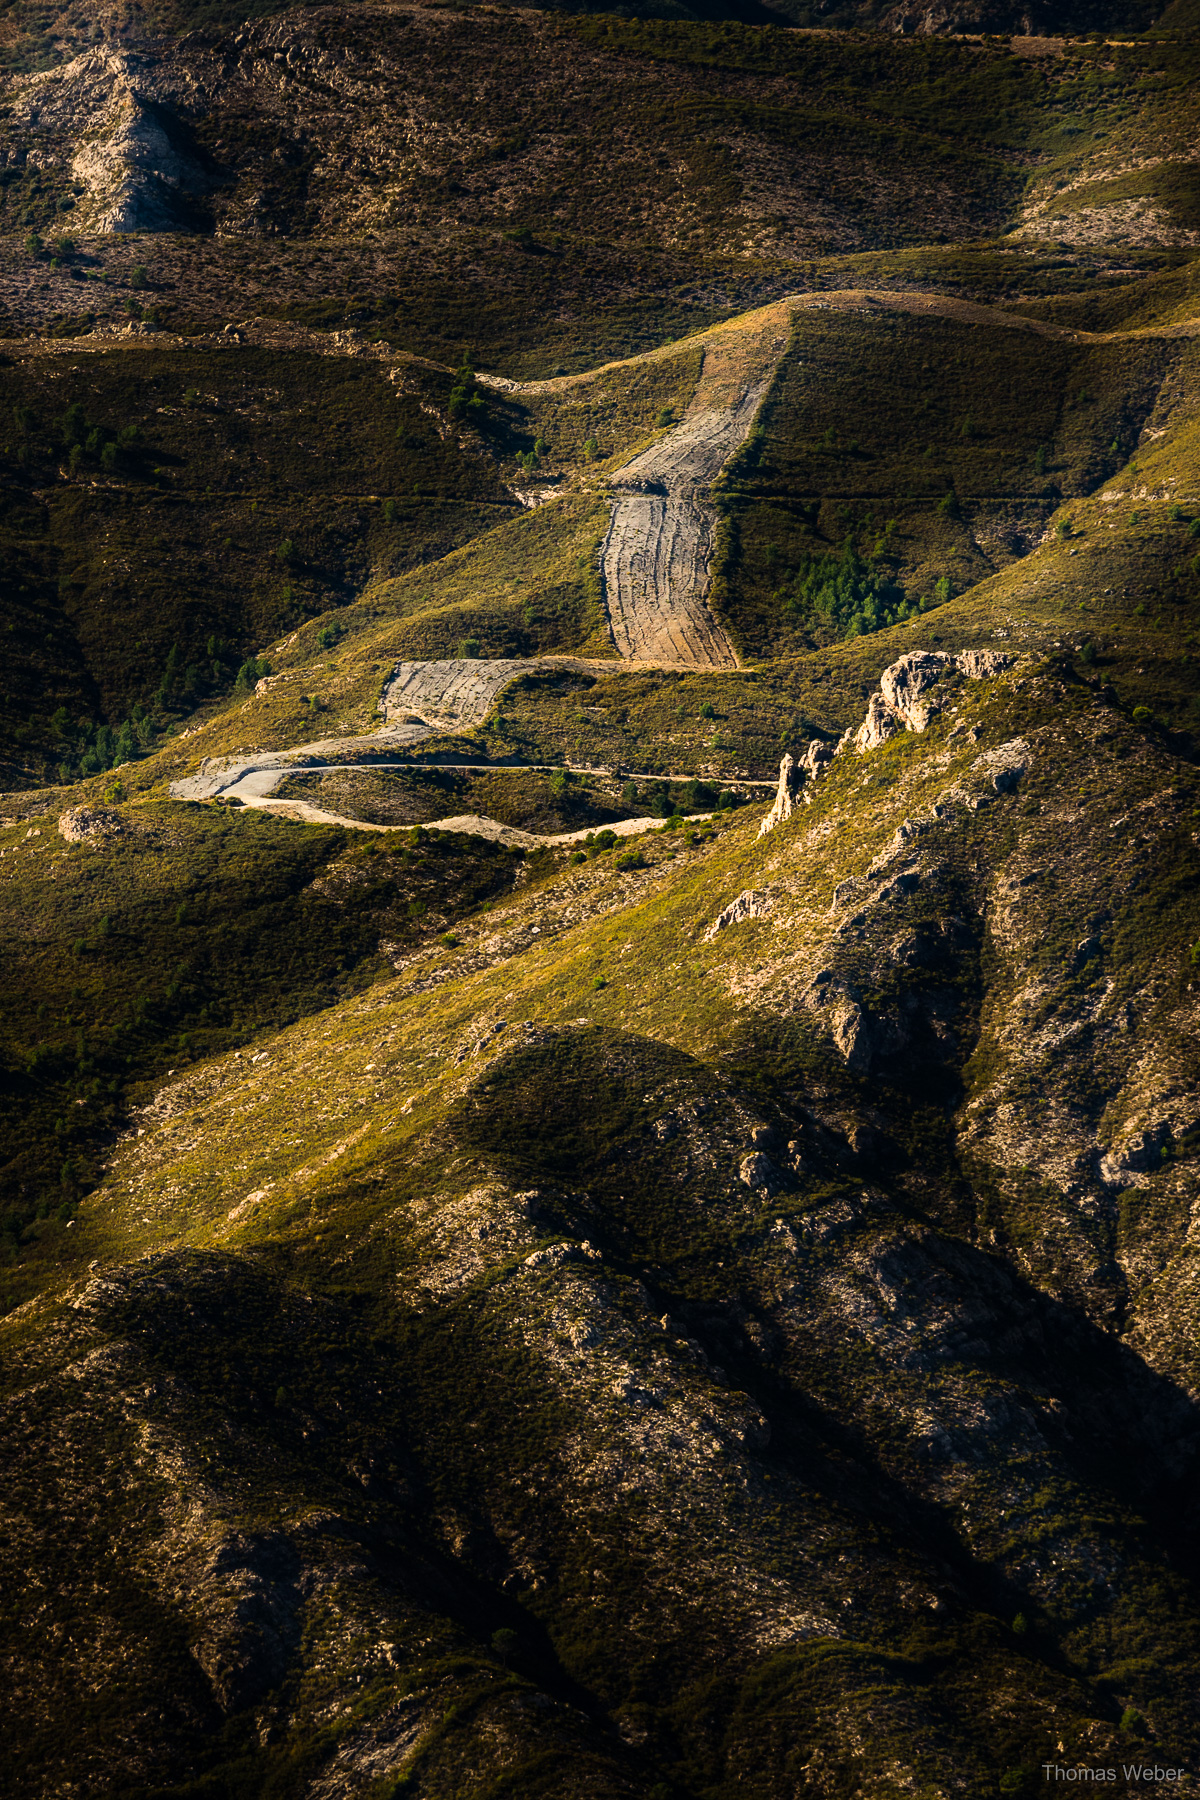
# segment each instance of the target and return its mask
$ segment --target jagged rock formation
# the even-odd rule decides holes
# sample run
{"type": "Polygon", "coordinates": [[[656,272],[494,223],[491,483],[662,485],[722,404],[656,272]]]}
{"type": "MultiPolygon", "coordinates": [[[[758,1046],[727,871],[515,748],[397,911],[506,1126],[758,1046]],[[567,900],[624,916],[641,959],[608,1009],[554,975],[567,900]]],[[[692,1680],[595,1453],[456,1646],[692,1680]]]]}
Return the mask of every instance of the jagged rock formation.
{"type": "Polygon", "coordinates": [[[746,890],[722,910],[704,933],[703,942],[712,942],[723,929],[744,920],[768,916],[774,908],[774,897],[769,891],[746,890]]]}
{"type": "Polygon", "coordinates": [[[80,220],[101,233],[187,230],[203,223],[202,200],[228,178],[211,156],[197,143],[191,123],[154,91],[163,84],[157,57],[105,50],[86,53],[64,68],[30,78],[18,94],[12,113],[12,126],[71,145],[71,175],[87,191],[80,220]]]}
{"type": "MultiPolygon", "coordinates": [[[[878,746],[899,731],[925,732],[932,718],[949,702],[950,690],[941,684],[955,672],[975,681],[997,675],[1012,664],[1012,655],[987,650],[969,650],[955,654],[925,651],[909,652],[883,671],[878,692],[870,697],[865,718],[857,729],[849,728],[834,749],[815,738],[798,763],[789,753],[781,760],[779,782],[774,804],[759,826],[760,837],[791,817],[807,780],[814,780],[833,757],[852,746],[860,755],[878,746]]],[[[1014,758],[996,763],[995,787],[1014,786],[1020,772],[1014,758]]]]}
{"type": "Polygon", "coordinates": [[[778,785],[775,799],[771,809],[761,822],[759,828],[760,837],[791,817],[806,782],[815,780],[837,752],[821,739],[812,739],[802,757],[797,761],[787,752],[781,760],[778,785]]]}
{"type": "Polygon", "coordinates": [[[939,686],[948,675],[958,671],[975,681],[995,674],[1007,667],[1013,659],[1005,653],[973,650],[954,655],[929,651],[909,652],[881,674],[879,693],[871,696],[863,723],[853,734],[847,733],[846,738],[860,754],[878,746],[897,731],[924,732],[934,714],[947,703],[947,689],[939,686]]]}

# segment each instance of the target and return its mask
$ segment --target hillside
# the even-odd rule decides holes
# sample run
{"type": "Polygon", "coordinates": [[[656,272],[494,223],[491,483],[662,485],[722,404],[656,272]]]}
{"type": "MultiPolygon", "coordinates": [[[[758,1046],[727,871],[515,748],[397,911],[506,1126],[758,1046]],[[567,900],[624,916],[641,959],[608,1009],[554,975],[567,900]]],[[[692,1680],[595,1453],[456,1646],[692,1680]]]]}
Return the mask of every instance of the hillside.
{"type": "Polygon", "coordinates": [[[99,18],[19,3],[0,16],[0,341],[4,671],[0,687],[0,1469],[0,1786],[17,1800],[928,1800],[1041,1794],[1047,1765],[1131,1794],[1145,1765],[1200,1780],[1200,1333],[1195,1294],[1200,1003],[1200,289],[1195,40],[1187,11],[926,11],[653,5],[624,17],[549,7],[151,5],[99,18]]]}

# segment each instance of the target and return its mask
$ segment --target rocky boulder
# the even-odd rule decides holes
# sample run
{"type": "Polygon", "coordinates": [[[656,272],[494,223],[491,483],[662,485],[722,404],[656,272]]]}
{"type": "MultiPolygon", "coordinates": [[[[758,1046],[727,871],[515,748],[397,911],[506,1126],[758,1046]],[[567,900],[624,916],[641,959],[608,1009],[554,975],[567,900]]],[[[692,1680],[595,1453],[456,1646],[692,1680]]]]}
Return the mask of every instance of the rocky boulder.
{"type": "Polygon", "coordinates": [[[59,817],[58,828],[61,836],[68,842],[76,842],[91,838],[102,838],[120,834],[124,829],[124,822],[119,814],[111,811],[85,807],[80,807],[69,810],[59,817]]]}
{"type": "Polygon", "coordinates": [[[1006,668],[1013,658],[1002,652],[971,650],[956,654],[922,651],[909,652],[882,672],[878,694],[871,695],[864,720],[856,732],[848,732],[839,748],[849,741],[860,754],[878,746],[900,730],[922,733],[949,696],[951,689],[938,687],[948,675],[958,673],[972,680],[993,676],[1006,668]]]}

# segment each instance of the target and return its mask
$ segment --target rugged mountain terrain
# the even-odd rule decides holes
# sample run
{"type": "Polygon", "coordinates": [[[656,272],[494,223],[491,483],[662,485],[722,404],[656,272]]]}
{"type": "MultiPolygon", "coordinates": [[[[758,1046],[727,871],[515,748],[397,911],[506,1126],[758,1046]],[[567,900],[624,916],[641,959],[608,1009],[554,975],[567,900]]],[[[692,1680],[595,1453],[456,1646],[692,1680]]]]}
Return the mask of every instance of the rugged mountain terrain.
{"type": "Polygon", "coordinates": [[[1200,1334],[1197,1311],[1200,970],[1200,308],[1195,41],[1181,5],[1153,14],[806,12],[656,5],[642,18],[494,7],[147,5],[139,11],[8,8],[3,102],[0,929],[3,1788],[16,1797],[492,1800],[502,1796],[872,1800],[1040,1793],[1051,1770],[1178,1771],[1184,1793],[1200,1781],[1200,1334]],[[939,37],[947,23],[1022,37],[939,37]]]}

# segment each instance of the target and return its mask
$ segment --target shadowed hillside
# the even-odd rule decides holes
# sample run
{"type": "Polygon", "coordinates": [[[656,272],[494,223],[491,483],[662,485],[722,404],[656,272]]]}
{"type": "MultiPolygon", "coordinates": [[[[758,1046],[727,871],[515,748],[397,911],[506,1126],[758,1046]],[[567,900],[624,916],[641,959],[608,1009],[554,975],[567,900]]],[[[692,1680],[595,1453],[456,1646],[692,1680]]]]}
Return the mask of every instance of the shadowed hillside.
{"type": "Polygon", "coordinates": [[[1200,448],[1194,46],[1185,10],[952,10],[646,5],[620,17],[571,8],[189,5],[31,10],[2,14],[0,588],[0,1347],[2,1786],[18,1800],[743,1800],[1040,1795],[1047,1763],[1133,1794],[1143,1768],[1200,1769],[1196,1241],[1200,944],[1200,448]]]}

